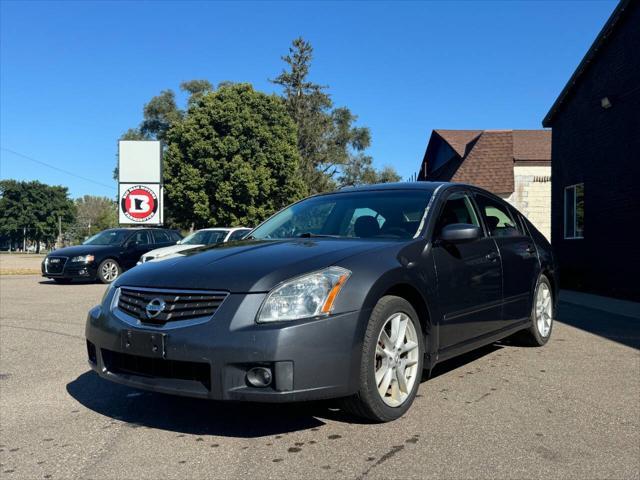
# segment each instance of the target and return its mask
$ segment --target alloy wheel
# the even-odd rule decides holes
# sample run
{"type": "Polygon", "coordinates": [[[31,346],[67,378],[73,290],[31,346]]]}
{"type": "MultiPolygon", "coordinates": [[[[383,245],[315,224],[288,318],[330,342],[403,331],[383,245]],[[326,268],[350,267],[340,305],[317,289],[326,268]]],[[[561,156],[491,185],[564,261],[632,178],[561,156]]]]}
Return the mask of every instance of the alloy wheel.
{"type": "Polygon", "coordinates": [[[398,407],[406,401],[415,384],[418,375],[419,345],[419,339],[414,325],[410,318],[404,313],[395,313],[388,318],[384,324],[378,337],[375,355],[375,380],[378,393],[386,405],[393,407],[398,407]]]}
{"type": "Polygon", "coordinates": [[[552,318],[552,302],[551,291],[546,283],[540,283],[537,291],[536,298],[535,313],[536,311],[536,324],[539,334],[544,338],[549,336],[553,319],[552,318]]]}
{"type": "Polygon", "coordinates": [[[107,261],[102,265],[101,270],[101,274],[103,278],[106,282],[110,283],[116,279],[118,275],[118,267],[116,263],[112,261],[107,261]]]}

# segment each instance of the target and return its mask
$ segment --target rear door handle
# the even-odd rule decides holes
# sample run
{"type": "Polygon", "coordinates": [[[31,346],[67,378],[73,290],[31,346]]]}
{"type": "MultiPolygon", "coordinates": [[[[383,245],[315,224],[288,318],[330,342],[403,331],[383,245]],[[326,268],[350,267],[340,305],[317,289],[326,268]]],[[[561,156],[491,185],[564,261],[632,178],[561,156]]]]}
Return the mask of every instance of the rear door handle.
{"type": "Polygon", "coordinates": [[[485,258],[489,261],[494,261],[498,259],[499,257],[499,256],[498,252],[494,251],[485,255],[485,258]]]}

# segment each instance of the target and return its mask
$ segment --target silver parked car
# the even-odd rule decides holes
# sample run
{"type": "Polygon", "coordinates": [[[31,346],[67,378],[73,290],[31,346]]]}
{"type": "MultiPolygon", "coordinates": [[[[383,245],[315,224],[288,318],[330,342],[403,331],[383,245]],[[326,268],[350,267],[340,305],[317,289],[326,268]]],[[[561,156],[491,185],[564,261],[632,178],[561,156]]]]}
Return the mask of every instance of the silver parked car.
{"type": "Polygon", "coordinates": [[[252,229],[244,227],[236,227],[234,228],[212,228],[202,229],[195,232],[173,245],[153,250],[141,256],[138,265],[150,261],[155,261],[164,260],[181,256],[181,252],[193,249],[202,246],[228,242],[235,240],[239,240],[246,236],[252,229]]]}

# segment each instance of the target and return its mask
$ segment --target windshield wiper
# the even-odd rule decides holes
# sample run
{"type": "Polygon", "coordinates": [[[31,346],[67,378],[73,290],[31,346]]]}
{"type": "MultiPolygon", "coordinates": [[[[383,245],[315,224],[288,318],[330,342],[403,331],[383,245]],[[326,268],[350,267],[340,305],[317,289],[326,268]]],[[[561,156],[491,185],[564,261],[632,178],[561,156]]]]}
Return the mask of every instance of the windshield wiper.
{"type": "Polygon", "coordinates": [[[298,238],[343,238],[339,235],[319,234],[317,234],[309,232],[305,232],[298,235],[298,238]]]}

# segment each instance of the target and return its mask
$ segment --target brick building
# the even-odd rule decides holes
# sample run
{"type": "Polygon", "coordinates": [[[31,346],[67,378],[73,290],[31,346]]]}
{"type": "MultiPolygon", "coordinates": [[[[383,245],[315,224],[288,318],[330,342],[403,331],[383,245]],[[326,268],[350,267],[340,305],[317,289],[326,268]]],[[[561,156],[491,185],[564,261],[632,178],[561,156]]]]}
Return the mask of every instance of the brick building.
{"type": "Polygon", "coordinates": [[[461,182],[476,185],[502,197],[511,203],[530,219],[535,226],[548,238],[550,237],[551,205],[551,132],[547,130],[434,130],[430,138],[417,179],[421,180],[461,182]]]}
{"type": "Polygon", "coordinates": [[[640,147],[640,0],[624,0],[619,3],[543,121],[543,126],[552,128],[552,244],[560,269],[561,284],[565,287],[579,289],[640,300],[640,147]]]}

